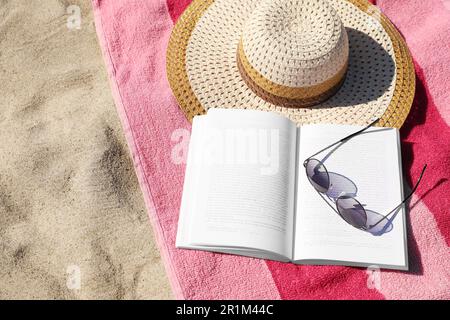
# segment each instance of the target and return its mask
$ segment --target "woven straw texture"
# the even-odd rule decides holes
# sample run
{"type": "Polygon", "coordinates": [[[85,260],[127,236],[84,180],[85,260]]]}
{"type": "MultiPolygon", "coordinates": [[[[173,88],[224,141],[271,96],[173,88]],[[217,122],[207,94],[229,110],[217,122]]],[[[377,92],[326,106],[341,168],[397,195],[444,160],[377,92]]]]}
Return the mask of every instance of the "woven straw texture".
{"type": "MultiPolygon", "coordinates": [[[[242,43],[240,41],[237,59],[238,68],[242,78],[247,85],[252,91],[265,100],[276,105],[288,107],[301,107],[312,106],[324,101],[336,93],[341,86],[345,77],[348,66],[346,59],[339,70],[334,70],[335,74],[331,74],[329,78],[310,86],[291,87],[275,83],[266,78],[256,70],[248,60],[244,52],[242,43]]],[[[304,72],[299,71],[299,73],[304,75],[309,72],[304,72]]]]}
{"type": "MultiPolygon", "coordinates": [[[[244,50],[254,69],[273,84],[294,88],[292,85],[305,85],[306,77],[297,77],[276,78],[277,72],[269,72],[260,61],[264,61],[260,54],[252,53],[257,48],[246,50],[245,34],[251,34],[248,23],[257,17],[255,13],[261,3],[256,0],[194,0],[178,21],[173,31],[169,44],[167,56],[167,68],[168,78],[175,96],[189,120],[213,107],[248,108],[279,112],[299,124],[320,123],[365,124],[375,117],[381,117],[380,126],[401,127],[410,110],[415,89],[415,77],[411,58],[404,41],[390,21],[373,6],[365,0],[329,0],[333,10],[325,10],[324,19],[327,26],[331,20],[333,25],[323,32],[328,44],[314,45],[314,41],[304,40],[305,46],[298,51],[311,52],[307,62],[298,62],[301,69],[305,63],[312,63],[325,54],[344,52],[346,50],[335,50],[344,34],[348,35],[349,49],[348,67],[345,81],[334,86],[334,91],[339,89],[337,93],[323,103],[306,108],[291,108],[281,100],[270,100],[270,96],[262,98],[251,85],[253,78],[246,79],[241,75],[243,62],[239,63],[239,42],[244,38],[244,50]],[[333,12],[336,12],[346,30],[345,34],[336,29],[339,24],[333,12]]],[[[306,1],[292,0],[292,7],[306,1]]],[[[271,53],[265,61],[276,59],[271,53]]],[[[281,63],[276,63],[278,68],[286,67],[281,63]]],[[[320,83],[325,78],[316,78],[315,81],[320,83]]],[[[273,2],[285,3],[289,1],[278,0],[273,2]]],[[[335,63],[335,73],[339,63],[335,63]]],[[[331,61],[344,61],[337,58],[331,61]]]]}
{"type": "Polygon", "coordinates": [[[336,75],[346,63],[348,58],[348,42],[346,32],[338,15],[328,2],[323,0],[268,0],[260,3],[245,24],[242,37],[243,53],[249,62],[261,76],[279,85],[290,87],[310,87],[326,81],[336,75]]]}

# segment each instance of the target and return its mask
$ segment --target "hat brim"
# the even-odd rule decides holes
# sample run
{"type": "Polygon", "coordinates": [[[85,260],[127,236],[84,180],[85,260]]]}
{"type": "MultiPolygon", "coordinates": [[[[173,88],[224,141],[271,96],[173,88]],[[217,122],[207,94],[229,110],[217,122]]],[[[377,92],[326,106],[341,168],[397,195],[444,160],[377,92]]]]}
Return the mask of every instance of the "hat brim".
{"type": "MultiPolygon", "coordinates": [[[[186,64],[188,47],[193,33],[199,21],[215,0],[194,0],[179,19],[174,28],[169,43],[167,53],[167,75],[171,88],[181,108],[190,121],[196,115],[204,114],[207,107],[202,104],[193,89],[186,64]]],[[[395,78],[392,83],[392,93],[382,101],[385,105],[378,108],[383,112],[379,125],[400,128],[406,119],[411,107],[415,90],[415,75],[411,56],[404,40],[389,20],[377,10],[374,10],[374,6],[365,0],[345,0],[354,6],[355,10],[359,10],[369,16],[375,12],[379,15],[377,19],[388,36],[392,45],[392,58],[395,69],[395,78]]],[[[298,110],[301,115],[299,123],[325,122],[363,124],[375,115],[362,111],[363,116],[356,117],[349,108],[341,113],[335,111],[343,107],[336,105],[334,111],[332,103],[325,108],[321,107],[298,110]],[[308,118],[308,114],[315,115],[308,118]],[[321,117],[316,117],[319,112],[321,117]]],[[[289,116],[295,114],[296,110],[284,110],[285,108],[274,105],[274,111],[285,113],[289,116]]],[[[235,107],[229,104],[227,105],[217,105],[217,107],[235,107]]],[[[243,79],[242,85],[247,86],[243,79]]],[[[250,104],[249,108],[257,107],[250,104]]]]}

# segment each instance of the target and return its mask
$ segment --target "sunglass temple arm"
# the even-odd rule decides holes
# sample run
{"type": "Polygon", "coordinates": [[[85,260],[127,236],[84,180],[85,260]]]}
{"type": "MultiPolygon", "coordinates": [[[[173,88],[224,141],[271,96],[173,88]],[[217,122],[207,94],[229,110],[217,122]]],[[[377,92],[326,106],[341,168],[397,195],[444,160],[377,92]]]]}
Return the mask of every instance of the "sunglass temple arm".
{"type": "Polygon", "coordinates": [[[375,120],[366,127],[341,139],[338,141],[326,147],[312,155],[305,160],[305,162],[310,159],[321,153],[326,150],[340,143],[346,142],[347,141],[360,134],[368,129],[374,125],[378,122],[379,122],[380,118],[378,118],[375,120]]]}
{"type": "Polygon", "coordinates": [[[427,164],[425,164],[425,165],[423,168],[420,176],[414,187],[408,195],[402,202],[385,216],[382,218],[376,223],[368,227],[370,229],[376,226],[386,219],[392,214],[398,210],[404,203],[410,199],[418,187],[421,181],[427,167],[427,164]]]}

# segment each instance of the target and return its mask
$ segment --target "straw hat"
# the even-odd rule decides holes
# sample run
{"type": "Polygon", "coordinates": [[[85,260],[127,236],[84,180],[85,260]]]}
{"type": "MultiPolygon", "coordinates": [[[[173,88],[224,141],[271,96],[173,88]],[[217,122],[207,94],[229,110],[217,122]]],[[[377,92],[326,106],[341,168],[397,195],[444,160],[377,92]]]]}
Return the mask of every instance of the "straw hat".
{"type": "Polygon", "coordinates": [[[365,0],[194,0],[177,22],[170,38],[167,55],[167,71],[170,84],[176,98],[189,120],[211,108],[248,108],[279,112],[299,124],[320,123],[365,124],[375,117],[381,117],[380,125],[400,128],[410,111],[415,90],[415,76],[411,57],[404,41],[390,21],[374,6],[365,0]]]}

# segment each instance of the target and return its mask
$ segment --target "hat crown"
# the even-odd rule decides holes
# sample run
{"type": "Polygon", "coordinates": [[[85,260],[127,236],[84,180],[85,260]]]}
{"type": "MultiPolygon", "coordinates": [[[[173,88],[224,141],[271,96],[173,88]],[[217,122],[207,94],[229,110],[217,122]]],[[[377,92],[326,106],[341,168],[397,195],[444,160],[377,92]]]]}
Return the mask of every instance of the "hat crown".
{"type": "Polygon", "coordinates": [[[246,58],[252,67],[266,79],[276,84],[291,87],[308,87],[318,85],[331,79],[341,72],[346,66],[348,58],[348,39],[346,31],[339,16],[330,4],[325,0],[264,0],[251,15],[244,28],[241,41],[246,58]]]}

